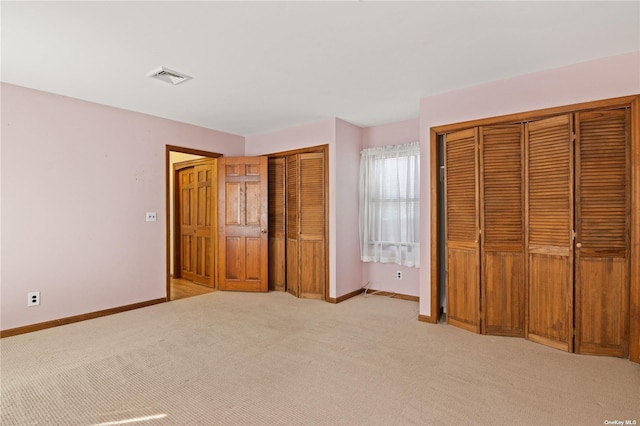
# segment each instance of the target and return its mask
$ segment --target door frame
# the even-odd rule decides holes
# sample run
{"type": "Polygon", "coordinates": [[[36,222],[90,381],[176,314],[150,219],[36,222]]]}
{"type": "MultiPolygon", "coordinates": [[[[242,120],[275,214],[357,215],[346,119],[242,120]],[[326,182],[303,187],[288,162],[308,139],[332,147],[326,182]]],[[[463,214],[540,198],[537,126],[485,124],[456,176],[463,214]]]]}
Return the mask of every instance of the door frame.
{"type": "Polygon", "coordinates": [[[627,96],[555,107],[438,126],[429,129],[430,175],[430,198],[431,202],[430,217],[431,244],[430,275],[430,315],[426,316],[422,315],[420,319],[427,322],[437,323],[439,319],[440,298],[439,283],[441,272],[439,267],[441,261],[440,248],[444,243],[439,236],[439,231],[444,222],[439,212],[441,202],[439,198],[438,137],[443,134],[475,127],[529,121],[564,114],[604,108],[630,108],[631,121],[630,126],[630,147],[631,177],[630,181],[631,205],[630,232],[631,236],[630,251],[629,327],[629,356],[631,361],[640,363],[640,199],[638,195],[640,190],[640,95],[627,96]]]}
{"type": "MultiPolygon", "coordinates": [[[[223,154],[214,152],[172,145],[165,145],[165,227],[165,247],[166,251],[165,264],[165,296],[167,301],[171,301],[171,271],[170,267],[171,263],[171,247],[174,243],[171,239],[171,200],[175,195],[170,192],[170,183],[173,172],[173,168],[170,161],[171,152],[175,152],[200,156],[215,159],[223,156],[223,154]]],[[[175,191],[175,180],[174,182],[174,193],[175,191]]]]}

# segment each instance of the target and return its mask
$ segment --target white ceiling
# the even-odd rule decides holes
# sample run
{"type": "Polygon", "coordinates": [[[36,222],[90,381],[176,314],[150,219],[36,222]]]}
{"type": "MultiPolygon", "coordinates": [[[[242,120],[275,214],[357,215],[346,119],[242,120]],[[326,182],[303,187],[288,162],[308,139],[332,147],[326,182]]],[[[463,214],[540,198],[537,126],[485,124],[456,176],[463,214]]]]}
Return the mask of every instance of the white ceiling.
{"type": "Polygon", "coordinates": [[[204,2],[0,2],[2,27],[1,80],[6,82],[242,135],[259,133],[336,116],[363,127],[418,117],[421,97],[522,74],[640,50],[640,2],[204,2]],[[193,76],[193,80],[174,86],[145,76],[160,65],[193,76]]]}

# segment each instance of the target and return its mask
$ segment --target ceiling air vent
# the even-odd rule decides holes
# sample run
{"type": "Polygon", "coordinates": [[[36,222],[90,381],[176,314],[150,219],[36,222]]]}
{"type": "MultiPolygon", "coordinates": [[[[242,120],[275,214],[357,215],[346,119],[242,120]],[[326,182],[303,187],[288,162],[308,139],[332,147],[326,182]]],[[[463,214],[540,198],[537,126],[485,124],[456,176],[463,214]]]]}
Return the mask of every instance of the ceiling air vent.
{"type": "Polygon", "coordinates": [[[192,78],[190,76],[168,69],[164,67],[160,67],[147,74],[147,76],[175,85],[179,84],[183,82],[192,78]]]}

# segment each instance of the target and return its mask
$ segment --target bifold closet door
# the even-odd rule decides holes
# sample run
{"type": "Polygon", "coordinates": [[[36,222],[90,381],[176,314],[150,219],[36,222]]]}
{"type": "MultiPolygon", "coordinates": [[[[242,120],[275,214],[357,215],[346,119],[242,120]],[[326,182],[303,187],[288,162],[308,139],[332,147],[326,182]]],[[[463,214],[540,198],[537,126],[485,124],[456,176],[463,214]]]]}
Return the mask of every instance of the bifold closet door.
{"type": "Polygon", "coordinates": [[[614,110],[586,112],[576,114],[577,141],[576,146],[576,242],[575,246],[576,306],[576,353],[610,355],[624,357],[628,354],[630,220],[629,155],[628,131],[629,110],[614,110]]]}
{"type": "Polygon", "coordinates": [[[286,273],[287,291],[297,297],[299,297],[300,291],[299,264],[299,220],[298,197],[298,155],[293,155],[286,158],[286,273]]]}
{"type": "Polygon", "coordinates": [[[287,222],[286,226],[287,240],[286,254],[287,258],[287,290],[293,295],[303,298],[324,299],[326,278],[325,231],[325,165],[324,153],[302,153],[287,157],[286,185],[287,203],[287,222]]]}
{"type": "Polygon", "coordinates": [[[325,299],[325,276],[326,272],[325,261],[325,186],[324,153],[304,153],[298,155],[298,181],[299,243],[299,262],[300,296],[304,298],[325,299]]]}
{"type": "Polygon", "coordinates": [[[475,128],[445,135],[444,147],[445,161],[445,216],[446,254],[446,288],[447,322],[470,331],[480,332],[480,258],[479,229],[478,164],[478,129],[475,128]]]}
{"type": "Polygon", "coordinates": [[[480,128],[481,165],[480,170],[481,223],[482,261],[481,268],[482,332],[488,334],[519,336],[524,335],[525,289],[524,224],[524,124],[516,124],[485,127],[480,128]]]}
{"type": "Polygon", "coordinates": [[[573,217],[574,213],[573,176],[572,116],[566,115],[533,122],[527,124],[527,175],[526,198],[527,225],[526,236],[528,259],[528,327],[527,337],[531,340],[567,351],[573,351],[573,217]]]}
{"type": "Polygon", "coordinates": [[[278,291],[285,291],[286,285],[286,268],[285,247],[286,243],[285,230],[285,199],[286,195],[285,174],[286,161],[285,157],[268,159],[269,199],[269,230],[268,234],[269,242],[269,290],[278,291]]]}

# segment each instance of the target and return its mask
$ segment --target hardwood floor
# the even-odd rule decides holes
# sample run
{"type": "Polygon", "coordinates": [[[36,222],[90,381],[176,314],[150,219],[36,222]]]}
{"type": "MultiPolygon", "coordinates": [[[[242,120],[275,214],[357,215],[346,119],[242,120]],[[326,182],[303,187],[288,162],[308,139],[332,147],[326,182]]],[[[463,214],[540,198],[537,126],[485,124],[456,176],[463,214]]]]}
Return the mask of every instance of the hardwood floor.
{"type": "Polygon", "coordinates": [[[176,300],[200,295],[205,294],[216,291],[211,288],[197,284],[187,280],[178,278],[171,278],[170,293],[170,300],[176,300]]]}

